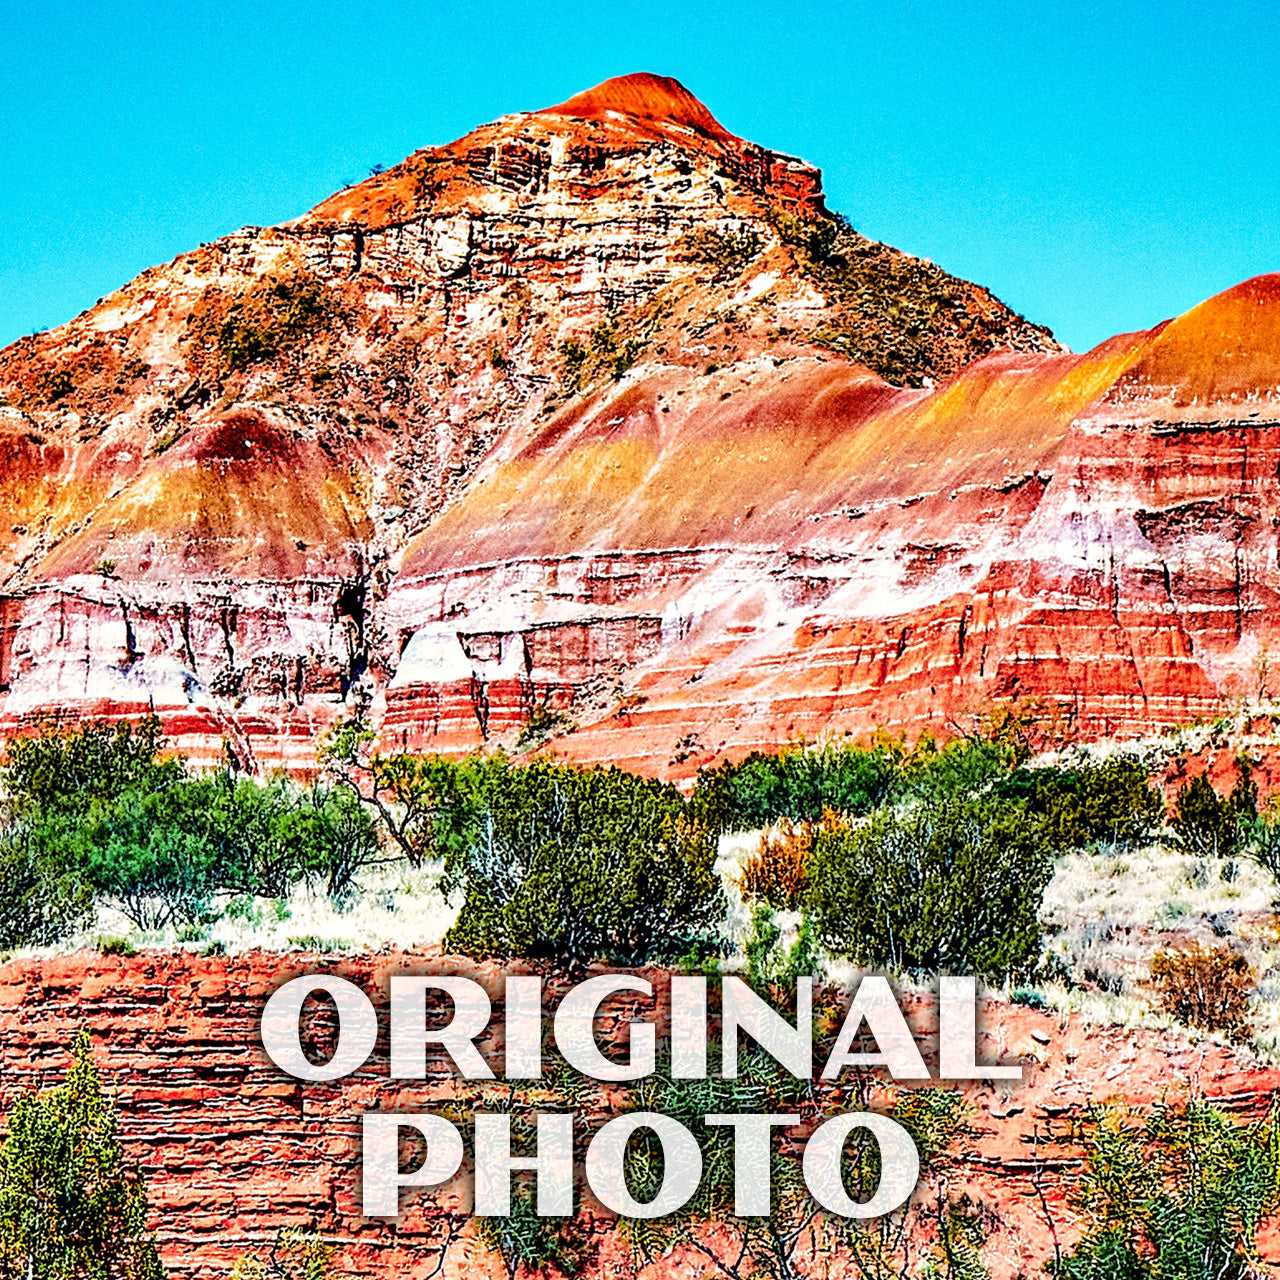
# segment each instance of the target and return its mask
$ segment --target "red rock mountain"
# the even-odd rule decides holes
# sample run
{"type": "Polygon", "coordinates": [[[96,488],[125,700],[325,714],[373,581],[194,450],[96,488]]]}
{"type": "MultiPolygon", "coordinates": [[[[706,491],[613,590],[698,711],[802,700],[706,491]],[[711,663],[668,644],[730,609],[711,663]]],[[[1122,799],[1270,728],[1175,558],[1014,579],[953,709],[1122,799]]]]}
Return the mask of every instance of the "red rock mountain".
{"type": "Polygon", "coordinates": [[[562,753],[676,774],[755,745],[889,726],[916,729],[1014,695],[1055,700],[1083,733],[1134,732],[1215,712],[1226,699],[1264,684],[1277,615],[1280,448],[1280,276],[1247,282],[1171,322],[1074,356],[981,288],[860,235],[826,210],[816,169],[732,136],[677,81],[642,74],[608,82],[546,111],[508,116],[444,147],[425,149],[278,228],[247,228],[145,273],[68,324],[0,351],[0,701],[6,730],[46,715],[160,713],[181,746],[211,759],[227,745],[245,760],[305,767],[332,718],[366,705],[389,746],[457,750],[512,740],[539,704],[579,727],[554,742],[562,753]]]}

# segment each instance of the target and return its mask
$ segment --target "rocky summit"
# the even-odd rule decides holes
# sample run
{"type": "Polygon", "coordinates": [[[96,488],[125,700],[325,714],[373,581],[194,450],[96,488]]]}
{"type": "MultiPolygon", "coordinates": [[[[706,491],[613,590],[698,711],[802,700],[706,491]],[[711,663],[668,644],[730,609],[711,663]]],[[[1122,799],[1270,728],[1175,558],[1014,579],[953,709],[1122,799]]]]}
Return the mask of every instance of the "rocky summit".
{"type": "Polygon", "coordinates": [[[312,767],[318,737],[337,717],[366,714],[389,749],[458,751],[547,740],[564,755],[679,776],[722,757],[804,736],[940,727],[1010,698],[1051,702],[1082,736],[1133,733],[1206,715],[1266,684],[1280,582],[1280,276],[1256,278],[1156,328],[1074,355],[980,287],[866,237],[826,208],[817,169],[733,136],[677,81],[637,74],[608,82],[551,109],[508,116],[446,146],[425,149],[280,226],[244,229],[144,273],[70,322],[0,351],[0,728],[9,731],[51,717],[160,715],[176,745],[208,761],[230,752],[246,767],[312,767]]]}

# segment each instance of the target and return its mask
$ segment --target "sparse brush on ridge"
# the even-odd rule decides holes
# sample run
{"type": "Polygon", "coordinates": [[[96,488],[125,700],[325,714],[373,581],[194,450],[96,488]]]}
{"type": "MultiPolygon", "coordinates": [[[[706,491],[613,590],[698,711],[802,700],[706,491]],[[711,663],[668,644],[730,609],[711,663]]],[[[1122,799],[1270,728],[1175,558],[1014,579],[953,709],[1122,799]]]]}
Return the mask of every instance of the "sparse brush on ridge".
{"type": "Polygon", "coordinates": [[[218,372],[241,372],[271,359],[313,337],[342,317],[345,311],[337,293],[319,277],[305,267],[294,266],[256,280],[238,294],[224,293],[217,285],[206,289],[193,309],[187,327],[187,344],[194,354],[211,356],[218,372]]]}

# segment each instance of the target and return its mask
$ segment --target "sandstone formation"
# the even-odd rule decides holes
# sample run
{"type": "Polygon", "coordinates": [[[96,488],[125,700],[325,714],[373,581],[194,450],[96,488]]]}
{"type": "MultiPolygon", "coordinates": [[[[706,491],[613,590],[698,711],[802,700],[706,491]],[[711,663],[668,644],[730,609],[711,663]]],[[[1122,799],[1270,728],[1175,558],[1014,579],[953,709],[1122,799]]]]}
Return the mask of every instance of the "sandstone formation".
{"type": "Polygon", "coordinates": [[[1169,323],[1074,356],[979,287],[861,236],[826,211],[817,170],[731,135],[677,82],[643,74],[609,82],[546,111],[508,116],[444,147],[425,149],[278,228],[248,228],[149,271],[69,323],[0,351],[0,731],[52,716],[161,714],[177,745],[208,761],[228,752],[250,767],[307,769],[325,726],[360,709],[381,724],[386,748],[459,751],[513,740],[540,705],[563,753],[677,775],[752,746],[888,727],[917,731],[1012,696],[1053,701],[1083,734],[1126,733],[1206,715],[1265,679],[1277,581],[1277,423],[1280,419],[1280,277],[1254,279],[1169,323]]]}
{"type": "MultiPolygon", "coordinates": [[[[122,1139],[147,1180],[155,1230],[171,1280],[224,1276],[240,1253],[267,1245],[281,1226],[315,1227],[338,1248],[339,1273],[356,1278],[437,1276],[442,1212],[467,1208],[448,1194],[406,1196],[403,1216],[394,1224],[360,1216],[360,1116],[368,1110],[425,1111],[443,1107],[453,1087],[442,1073],[421,1083],[388,1081],[384,980],[389,972],[460,972],[458,961],[404,954],[349,959],[253,954],[232,958],[149,952],[132,958],[82,954],[0,965],[0,1116],[23,1089],[57,1084],[68,1062],[67,1048],[80,1024],[93,1028],[97,1065],[118,1089],[122,1139]],[[382,1010],[382,1040],[364,1069],[339,1084],[304,1085],[274,1068],[262,1051],[257,1024],[267,995],[289,977],[311,971],[340,972],[369,992],[382,1010]]],[[[1096,1029],[1031,1009],[988,1001],[982,1011],[980,1053],[1025,1063],[1024,1084],[974,1085],[967,1092],[974,1109],[948,1189],[954,1195],[968,1193],[995,1212],[993,1230],[983,1255],[994,1280],[1038,1274],[1052,1255],[1051,1219],[1061,1247],[1069,1248],[1078,1229],[1068,1198],[1082,1157],[1070,1131],[1090,1103],[1120,1096],[1140,1108],[1196,1089],[1217,1106],[1248,1116],[1261,1115],[1280,1082],[1280,1069],[1252,1066],[1216,1043],[1189,1044],[1172,1033],[1120,1028],[1096,1029]]],[[[594,1257],[583,1275],[631,1275],[628,1249],[604,1220],[596,1222],[594,1257]]],[[[479,1247],[471,1230],[452,1248],[443,1276],[502,1276],[502,1263],[479,1247]]],[[[646,1274],[652,1277],[687,1276],[698,1260],[677,1250],[646,1274]]],[[[913,1023],[924,1040],[937,1018],[927,999],[906,998],[913,1023]]],[[[495,1027],[501,1026],[501,971],[491,964],[472,971],[495,992],[495,1027]]],[[[1280,1244],[1272,1229],[1260,1242],[1264,1261],[1280,1263],[1280,1244]]],[[[630,1015],[619,1009],[617,1020],[601,1022],[604,1035],[630,1015]]],[[[493,1056],[498,1043],[486,1036],[479,1048],[493,1056]]],[[[493,1087],[500,1107],[507,1087],[493,1087]]]]}

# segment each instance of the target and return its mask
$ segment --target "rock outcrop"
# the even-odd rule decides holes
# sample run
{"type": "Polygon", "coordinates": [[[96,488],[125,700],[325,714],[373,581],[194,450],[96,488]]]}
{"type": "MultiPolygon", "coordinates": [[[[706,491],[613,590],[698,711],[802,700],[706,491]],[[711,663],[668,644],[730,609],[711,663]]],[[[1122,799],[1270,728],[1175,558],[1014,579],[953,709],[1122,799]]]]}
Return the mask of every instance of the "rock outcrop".
{"type": "MultiPolygon", "coordinates": [[[[154,1227],[171,1280],[227,1275],[240,1253],[268,1244],[283,1225],[316,1228],[337,1247],[341,1274],[353,1277],[438,1275],[441,1211],[468,1207],[438,1193],[409,1194],[397,1224],[360,1216],[360,1118],[366,1110],[427,1111],[445,1108],[455,1086],[443,1068],[424,1082],[389,1081],[386,1048],[385,978],[392,972],[461,972],[467,962],[405,954],[343,959],[252,954],[228,959],[167,952],[120,957],[82,954],[0,965],[0,1116],[23,1090],[59,1083],[77,1027],[93,1028],[97,1063],[119,1098],[121,1138],[146,1177],[154,1227]],[[304,1085],[275,1068],[262,1051],[258,1024],[266,997],[282,982],[302,972],[339,972],[368,992],[382,1012],[382,1036],[366,1067],[339,1083],[304,1085]]],[[[984,1257],[995,1280],[1038,1273],[1053,1253],[1050,1219],[1064,1249],[1075,1239],[1077,1217],[1066,1204],[1082,1159],[1071,1122],[1085,1116],[1090,1102],[1122,1097],[1141,1108],[1194,1091],[1221,1108],[1251,1117],[1263,1114],[1280,1082],[1280,1070],[1251,1065],[1217,1043],[1189,1044],[1175,1034],[1130,1028],[1095,1029],[1037,1010],[992,1001],[982,1004],[980,1054],[1024,1063],[1024,1082],[967,1087],[973,1112],[948,1181],[951,1194],[967,1193],[995,1213],[984,1257]]],[[[630,1274],[628,1246],[600,1219],[592,1261],[581,1274],[591,1277],[630,1274]]],[[[472,1227],[453,1249],[444,1276],[501,1275],[501,1264],[479,1247],[472,1227]]],[[[937,1015],[927,997],[904,998],[910,1016],[925,1045],[937,1015]]],[[[501,1027],[502,974],[492,964],[470,970],[495,996],[494,1028],[501,1027]]],[[[692,1258],[677,1250],[649,1274],[687,1276],[692,1258]]],[[[638,1006],[602,1020],[600,1034],[620,1036],[629,1016],[653,1016],[638,1006]]],[[[501,1069],[496,1032],[480,1039],[479,1048],[501,1069]]],[[[1280,1262],[1280,1244],[1272,1231],[1261,1243],[1265,1260],[1280,1262]]],[[[506,1084],[494,1085],[495,1109],[509,1106],[506,1084]]],[[[319,1020],[312,1025],[320,1052],[327,1043],[319,1020]]],[[[661,996],[662,974],[650,974],[661,996]]]]}
{"type": "Polygon", "coordinates": [[[1167,324],[1074,356],[979,287],[862,237],[826,211],[816,169],[732,136],[675,80],[633,75],[414,155],[279,228],[248,228],[145,273],[68,324],[0,351],[0,730],[50,716],[161,714],[178,746],[207,761],[229,752],[251,767],[309,768],[324,727],[359,708],[381,723],[385,746],[455,751],[514,739],[537,705],[560,712],[557,751],[679,776],[722,755],[794,737],[936,727],[1000,698],[1050,699],[1086,734],[1132,732],[1208,714],[1258,681],[1275,624],[1280,277],[1256,279],[1167,324]]]}

